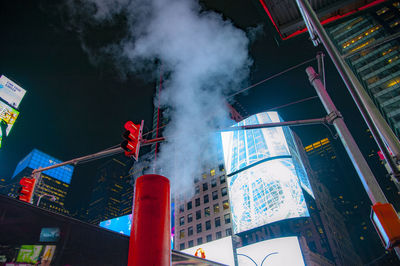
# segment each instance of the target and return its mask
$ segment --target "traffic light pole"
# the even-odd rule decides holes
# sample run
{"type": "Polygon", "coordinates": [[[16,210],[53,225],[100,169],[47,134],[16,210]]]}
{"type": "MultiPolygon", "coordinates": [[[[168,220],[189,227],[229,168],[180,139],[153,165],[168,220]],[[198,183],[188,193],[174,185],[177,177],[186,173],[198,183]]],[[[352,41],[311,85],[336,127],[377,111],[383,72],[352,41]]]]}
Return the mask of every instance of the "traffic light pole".
{"type": "Polygon", "coordinates": [[[398,168],[397,164],[400,159],[400,143],[399,141],[380,113],[359,81],[341,56],[321,24],[316,14],[307,0],[296,0],[296,2],[302,15],[311,36],[318,36],[318,40],[313,40],[315,47],[320,42],[323,44],[337,69],[350,93],[376,142],[384,157],[391,171],[391,175],[395,178],[395,182],[400,182],[400,171],[398,168]]]}

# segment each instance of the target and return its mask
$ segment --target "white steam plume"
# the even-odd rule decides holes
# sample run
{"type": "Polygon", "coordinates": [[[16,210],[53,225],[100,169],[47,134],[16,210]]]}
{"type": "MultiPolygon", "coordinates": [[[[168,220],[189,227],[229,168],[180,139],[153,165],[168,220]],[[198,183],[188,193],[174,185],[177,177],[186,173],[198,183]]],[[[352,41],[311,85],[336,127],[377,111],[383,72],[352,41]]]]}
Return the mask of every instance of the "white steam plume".
{"type": "MultiPolygon", "coordinates": [[[[137,71],[144,68],[144,62],[154,62],[155,58],[162,62],[164,73],[168,72],[168,78],[164,80],[163,89],[159,99],[161,104],[168,109],[167,115],[170,121],[164,132],[164,136],[169,141],[161,145],[161,150],[157,157],[156,163],[162,174],[170,178],[174,189],[180,189],[192,186],[194,177],[200,174],[201,168],[208,158],[206,151],[209,141],[209,134],[221,125],[227,125],[229,114],[225,100],[225,96],[240,85],[247,77],[251,61],[248,55],[248,48],[249,42],[244,32],[234,27],[232,23],[223,19],[221,15],[213,12],[203,11],[198,3],[192,0],[89,0],[77,3],[80,9],[85,8],[90,11],[92,22],[110,21],[122,12],[126,17],[128,26],[127,35],[117,45],[109,46],[104,50],[125,61],[128,59],[130,71],[137,71]]],[[[73,1],[74,6],[76,11],[77,1],[73,1]]]]}

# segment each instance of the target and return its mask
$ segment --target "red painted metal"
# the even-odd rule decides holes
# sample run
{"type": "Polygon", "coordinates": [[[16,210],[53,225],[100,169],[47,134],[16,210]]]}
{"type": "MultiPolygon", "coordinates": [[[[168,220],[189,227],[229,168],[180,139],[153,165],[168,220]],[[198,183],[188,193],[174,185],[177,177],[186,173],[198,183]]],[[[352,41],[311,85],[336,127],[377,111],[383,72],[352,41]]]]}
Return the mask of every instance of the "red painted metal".
{"type": "Polygon", "coordinates": [[[171,259],[171,248],[170,239],[171,235],[170,222],[170,183],[167,178],[159,175],[146,175],[139,177],[136,181],[134,205],[132,223],[132,227],[130,239],[128,261],[128,266],[143,266],[150,265],[165,266],[170,265],[171,259]]]}
{"type": "MultiPolygon", "coordinates": [[[[361,11],[365,9],[382,3],[388,0],[375,0],[375,1],[350,11],[344,14],[340,15],[336,15],[328,18],[322,21],[321,22],[322,25],[335,21],[341,18],[346,17],[355,13],[359,11],[361,11]]],[[[274,20],[270,11],[267,6],[267,5],[264,0],[259,0],[259,1],[263,7],[264,10],[267,14],[274,26],[282,40],[286,40],[296,36],[305,32],[307,32],[307,28],[306,27],[302,29],[298,30],[291,34],[285,37],[284,37],[280,31],[278,26],[274,20]]]]}

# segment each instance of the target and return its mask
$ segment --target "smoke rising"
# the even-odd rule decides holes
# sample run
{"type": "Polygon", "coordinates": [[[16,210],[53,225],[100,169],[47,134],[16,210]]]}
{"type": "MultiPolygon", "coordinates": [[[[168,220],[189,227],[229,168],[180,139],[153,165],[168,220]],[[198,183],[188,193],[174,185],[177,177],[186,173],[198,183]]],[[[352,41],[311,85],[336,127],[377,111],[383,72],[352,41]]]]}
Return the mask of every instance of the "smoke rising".
{"type": "MultiPolygon", "coordinates": [[[[157,100],[167,111],[162,114],[170,120],[163,134],[168,141],[162,144],[153,169],[158,169],[159,173],[169,177],[175,190],[180,190],[184,187],[192,187],[194,177],[199,175],[202,167],[209,159],[207,152],[210,134],[218,127],[229,124],[229,113],[226,103],[225,97],[240,85],[247,78],[251,61],[248,54],[249,41],[244,31],[234,27],[230,21],[225,20],[217,13],[202,10],[200,5],[192,0],[88,0],[84,2],[71,0],[67,3],[72,15],[80,18],[80,22],[85,21],[85,25],[93,26],[111,23],[122,16],[125,22],[124,36],[112,44],[105,45],[101,49],[104,54],[110,55],[128,71],[136,73],[149,69],[156,70],[154,61],[161,62],[164,74],[163,89],[157,100]]],[[[95,55],[88,50],[90,56],[95,55]]],[[[84,49],[89,50],[85,44],[84,49]]]]}

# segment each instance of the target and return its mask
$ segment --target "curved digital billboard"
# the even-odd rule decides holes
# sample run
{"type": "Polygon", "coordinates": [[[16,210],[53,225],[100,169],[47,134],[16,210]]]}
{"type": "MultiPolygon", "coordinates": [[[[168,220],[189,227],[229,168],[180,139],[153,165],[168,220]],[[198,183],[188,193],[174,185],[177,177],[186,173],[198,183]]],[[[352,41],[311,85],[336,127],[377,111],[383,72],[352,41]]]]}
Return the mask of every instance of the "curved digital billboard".
{"type": "MultiPolygon", "coordinates": [[[[300,159],[291,131],[287,128],[276,127],[269,128],[234,131],[221,133],[226,171],[228,176],[228,185],[234,233],[239,233],[270,223],[285,219],[310,216],[309,215],[301,186],[312,193],[308,178],[300,159]]],[[[252,116],[233,126],[262,124],[282,121],[276,112],[264,112],[252,116]]]]}

